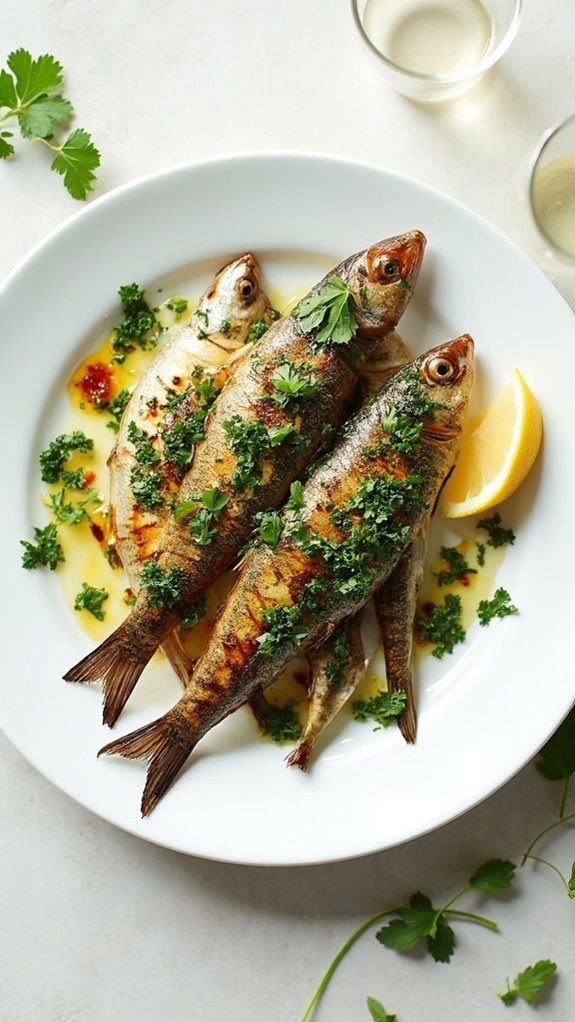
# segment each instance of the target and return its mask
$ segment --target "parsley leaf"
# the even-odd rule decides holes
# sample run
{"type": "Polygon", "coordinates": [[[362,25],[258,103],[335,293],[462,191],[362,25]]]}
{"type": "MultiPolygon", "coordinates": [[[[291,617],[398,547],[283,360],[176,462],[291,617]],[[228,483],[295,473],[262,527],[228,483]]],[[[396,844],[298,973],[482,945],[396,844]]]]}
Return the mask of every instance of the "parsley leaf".
{"type": "Polygon", "coordinates": [[[487,861],[478,868],[469,880],[469,886],[475,889],[485,891],[499,891],[508,888],[511,884],[514,878],[516,868],[514,863],[507,860],[494,859],[487,861]]]}
{"type": "Polygon", "coordinates": [[[75,596],[74,609],[78,611],[85,609],[97,619],[103,621],[105,617],[105,613],[102,608],[103,603],[110,597],[105,588],[95,588],[84,582],[82,582],[82,591],[75,596]]]}
{"type": "Polygon", "coordinates": [[[575,773],[575,708],[572,709],[553,735],[541,749],[535,764],[536,768],[547,780],[565,780],[575,773]]]}
{"type": "Polygon", "coordinates": [[[465,641],[466,634],[461,624],[461,613],[462,607],[460,595],[452,594],[446,594],[443,604],[429,604],[430,612],[418,616],[416,620],[416,629],[421,638],[434,644],[432,655],[441,660],[445,654],[453,652],[455,645],[465,641]]]}
{"type": "Polygon", "coordinates": [[[287,361],[279,365],[275,373],[270,379],[270,383],[276,392],[271,398],[282,409],[290,407],[293,412],[298,410],[301,400],[318,395],[320,387],[309,366],[304,363],[299,367],[287,361]]]}
{"type": "Polygon", "coordinates": [[[207,598],[203,595],[196,599],[193,603],[185,605],[180,612],[180,627],[186,630],[193,629],[205,615],[207,608],[207,598]]]}
{"type": "Polygon", "coordinates": [[[56,148],[56,155],[50,168],[63,176],[65,186],[74,199],[86,200],[88,192],[93,189],[95,178],[94,170],[100,165],[100,155],[93,143],[90,134],[83,129],[75,129],[61,146],[56,148]]]}
{"type": "Polygon", "coordinates": [[[74,112],[71,103],[62,96],[53,96],[37,100],[23,113],[19,115],[18,120],[23,137],[30,139],[36,137],[44,140],[53,136],[53,124],[67,121],[74,112]]]}
{"type": "Polygon", "coordinates": [[[488,545],[496,548],[505,545],[512,545],[516,537],[512,529],[506,529],[501,526],[501,515],[497,513],[491,518],[487,518],[480,520],[477,524],[477,528],[486,531],[489,537],[487,541],[488,545]]]}
{"type": "Polygon", "coordinates": [[[396,1014],[389,1014],[385,1009],[379,1000],[369,996],[367,998],[367,1005],[373,1020],[373,1022],[396,1022],[397,1018],[396,1014]]]}
{"type": "Polygon", "coordinates": [[[181,587],[185,574],[183,568],[175,567],[169,570],[164,570],[152,559],[148,559],[142,566],[140,577],[141,587],[148,590],[148,601],[150,605],[171,609],[175,608],[181,602],[181,587]]]}
{"type": "Polygon", "coordinates": [[[57,567],[58,563],[65,562],[64,554],[58,539],[57,527],[53,522],[42,528],[34,528],[34,535],[35,543],[20,540],[21,545],[25,547],[22,557],[22,567],[29,569],[46,566],[53,570],[57,567]]]}
{"type": "Polygon", "coordinates": [[[529,1004],[534,1002],[541,991],[555,974],[558,966],[553,962],[547,959],[538,961],[534,965],[529,966],[517,975],[512,986],[507,982],[507,990],[502,994],[497,995],[507,1005],[512,1005],[519,997],[529,1004]]]}
{"type": "Polygon", "coordinates": [[[34,60],[29,52],[21,48],[9,54],[7,64],[15,79],[15,91],[11,93],[2,91],[0,98],[0,105],[15,106],[14,100],[17,96],[18,105],[25,106],[44,94],[55,90],[62,82],[63,70],[62,66],[52,55],[44,54],[34,60]]]}
{"type": "Polygon", "coordinates": [[[382,690],[366,700],[357,700],[352,703],[351,708],[354,719],[358,721],[375,720],[379,726],[376,730],[387,727],[402,713],[405,706],[407,695],[403,692],[391,692],[382,690]]]}
{"type": "Polygon", "coordinates": [[[273,549],[277,546],[283,527],[282,519],[278,513],[272,510],[257,513],[255,518],[258,523],[257,532],[258,537],[271,548],[273,549]]]}
{"type": "Polygon", "coordinates": [[[260,714],[259,722],[265,733],[275,742],[279,744],[290,741],[297,741],[302,733],[302,728],[297,711],[295,701],[291,699],[283,705],[268,703],[264,711],[260,714]]]}
{"type": "Polygon", "coordinates": [[[397,950],[409,950],[425,938],[436,934],[437,913],[428,897],[419,892],[411,896],[408,906],[401,907],[396,911],[399,917],[380,929],[376,934],[376,939],[385,946],[397,950]]]}
{"type": "Polygon", "coordinates": [[[59,480],[64,465],[74,450],[83,454],[93,450],[94,442],[81,431],[75,431],[70,434],[59,434],[39,456],[41,472],[41,478],[43,482],[54,483],[59,480]]]}
{"type": "Polygon", "coordinates": [[[495,592],[492,600],[481,600],[478,605],[477,611],[479,622],[481,626],[486,626],[495,618],[503,618],[513,614],[518,613],[518,608],[512,605],[509,593],[500,586],[495,592]]]}
{"type": "Polygon", "coordinates": [[[135,283],[120,286],[118,293],[122,303],[124,319],[114,327],[114,335],[112,341],[112,346],[115,352],[114,361],[118,363],[123,363],[127,355],[138,346],[143,350],[156,346],[162,329],[156,317],[145,296],[144,290],[135,283]]]}
{"type": "Polygon", "coordinates": [[[447,563],[449,568],[431,572],[436,579],[439,587],[450,584],[470,574],[477,574],[477,570],[470,567],[467,562],[463,554],[455,547],[448,547],[442,546],[440,552],[440,558],[447,563]]]}
{"type": "MultiPolygon", "coordinates": [[[[85,199],[95,180],[94,169],[100,165],[100,154],[93,144],[90,135],[82,129],[75,129],[62,144],[53,143],[54,126],[69,120],[74,112],[71,102],[60,94],[52,95],[62,84],[62,65],[52,56],[46,53],[35,60],[28,51],[21,48],[9,54],[7,61],[8,69],[0,70],[0,108],[7,108],[0,121],[17,118],[22,138],[43,142],[55,155],[50,168],[64,176],[64,185],[71,195],[78,199],[85,199]]],[[[0,158],[10,157],[15,151],[12,144],[5,141],[6,137],[12,137],[11,133],[1,132],[0,137],[0,158]]]]}
{"type": "Polygon", "coordinates": [[[307,630],[301,620],[301,609],[296,605],[286,606],[276,605],[264,608],[262,615],[262,623],[265,629],[258,638],[260,654],[277,656],[287,651],[290,647],[299,645],[307,636],[307,630]]]}
{"type": "Polygon", "coordinates": [[[348,344],[357,333],[357,325],[352,315],[355,304],[349,288],[339,276],[331,275],[319,292],[303,299],[291,313],[298,321],[306,333],[313,335],[316,345],[321,347],[327,344],[348,344]]]}
{"type": "Polygon", "coordinates": [[[295,481],[290,484],[290,495],[285,506],[287,510],[294,511],[301,511],[305,506],[303,495],[303,484],[298,480],[295,481]]]}

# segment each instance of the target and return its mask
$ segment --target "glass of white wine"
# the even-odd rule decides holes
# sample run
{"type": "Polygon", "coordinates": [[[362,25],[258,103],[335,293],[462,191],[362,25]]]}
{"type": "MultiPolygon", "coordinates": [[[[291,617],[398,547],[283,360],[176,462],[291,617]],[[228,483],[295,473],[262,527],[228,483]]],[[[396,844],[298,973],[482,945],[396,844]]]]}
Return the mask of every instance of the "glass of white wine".
{"type": "Polygon", "coordinates": [[[361,39],[393,88],[416,101],[434,101],[450,99],[474,85],[506,52],[518,29],[522,8],[522,0],[351,0],[353,17],[361,39]]]}

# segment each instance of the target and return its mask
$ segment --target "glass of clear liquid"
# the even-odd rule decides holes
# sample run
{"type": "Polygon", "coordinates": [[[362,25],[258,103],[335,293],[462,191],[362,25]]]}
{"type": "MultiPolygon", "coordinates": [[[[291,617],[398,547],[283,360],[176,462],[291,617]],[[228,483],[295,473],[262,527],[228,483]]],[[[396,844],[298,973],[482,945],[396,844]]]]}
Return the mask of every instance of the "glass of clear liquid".
{"type": "Polygon", "coordinates": [[[529,202],[534,222],[544,241],[559,257],[571,262],[575,270],[575,114],[549,130],[538,148],[534,158],[529,181],[529,202]]]}
{"type": "Polygon", "coordinates": [[[541,268],[575,309],[575,113],[548,130],[534,148],[519,165],[511,180],[506,203],[506,224],[509,234],[541,268]]]}
{"type": "Polygon", "coordinates": [[[434,101],[450,99],[474,85],[506,52],[518,30],[523,0],[351,0],[353,18],[363,42],[393,88],[416,101],[434,101]]]}

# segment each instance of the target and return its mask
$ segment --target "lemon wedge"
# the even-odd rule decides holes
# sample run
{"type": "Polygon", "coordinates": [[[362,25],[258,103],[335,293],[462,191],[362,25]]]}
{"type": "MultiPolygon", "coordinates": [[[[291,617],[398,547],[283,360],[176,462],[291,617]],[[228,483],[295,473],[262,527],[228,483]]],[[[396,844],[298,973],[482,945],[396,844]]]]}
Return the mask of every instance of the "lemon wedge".
{"type": "Polygon", "coordinates": [[[521,484],[534,464],[542,440],[542,419],[538,404],[520,372],[514,368],[509,385],[496,398],[492,404],[474,417],[463,435],[460,453],[456,466],[443,491],[440,510],[444,517],[457,518],[486,511],[509,497],[521,484]]]}

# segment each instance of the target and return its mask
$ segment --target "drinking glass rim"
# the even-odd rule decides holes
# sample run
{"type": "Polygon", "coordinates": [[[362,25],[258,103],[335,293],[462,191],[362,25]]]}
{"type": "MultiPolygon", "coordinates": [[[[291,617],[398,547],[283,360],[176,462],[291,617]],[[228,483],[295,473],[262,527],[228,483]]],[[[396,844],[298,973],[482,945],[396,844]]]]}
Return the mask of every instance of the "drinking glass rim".
{"type": "Polygon", "coordinates": [[[502,38],[496,47],[488,52],[472,69],[463,69],[454,72],[438,74],[413,70],[393,61],[382,53],[372,41],[365,29],[358,8],[359,0],[351,0],[352,13],[356,27],[363,41],[375,56],[388,68],[403,75],[422,82],[440,84],[452,84],[461,83],[476,77],[490,69],[510,45],[517,32],[522,14],[523,0],[514,0],[514,8],[510,23],[502,38]]]}
{"type": "Polygon", "coordinates": [[[550,127],[544,134],[533,155],[531,162],[529,174],[529,206],[537,228],[553,250],[573,262],[575,261],[575,250],[566,249],[549,234],[537,215],[534,190],[534,183],[539,162],[547,146],[560,130],[575,120],[575,113],[563,118],[550,127]]]}

